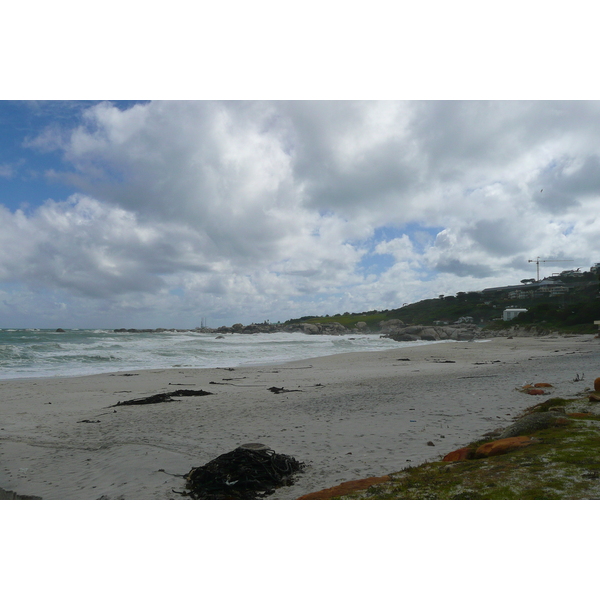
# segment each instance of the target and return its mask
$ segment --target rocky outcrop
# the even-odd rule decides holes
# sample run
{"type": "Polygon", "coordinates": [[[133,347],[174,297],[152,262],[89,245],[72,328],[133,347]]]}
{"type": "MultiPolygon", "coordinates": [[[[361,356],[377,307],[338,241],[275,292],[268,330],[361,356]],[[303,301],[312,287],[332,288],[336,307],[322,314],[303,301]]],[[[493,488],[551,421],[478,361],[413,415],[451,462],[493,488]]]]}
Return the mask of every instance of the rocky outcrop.
{"type": "Polygon", "coordinates": [[[480,338],[487,337],[477,325],[468,324],[463,325],[449,326],[429,326],[417,325],[409,326],[399,325],[387,329],[388,332],[382,336],[399,341],[439,341],[444,340],[467,341],[480,338]]]}
{"type": "Polygon", "coordinates": [[[347,333],[350,331],[338,322],[333,322],[329,323],[319,323],[315,324],[309,323],[300,323],[285,325],[282,330],[290,333],[297,332],[305,333],[311,335],[315,335],[319,334],[324,335],[338,335],[347,333]]]}
{"type": "Polygon", "coordinates": [[[486,333],[487,337],[542,337],[550,335],[557,335],[557,332],[539,327],[535,326],[523,326],[515,325],[508,328],[500,330],[488,330],[486,333]]]}
{"type": "Polygon", "coordinates": [[[379,326],[382,334],[386,334],[400,329],[405,326],[404,322],[398,319],[391,319],[386,321],[380,321],[379,326]]]}

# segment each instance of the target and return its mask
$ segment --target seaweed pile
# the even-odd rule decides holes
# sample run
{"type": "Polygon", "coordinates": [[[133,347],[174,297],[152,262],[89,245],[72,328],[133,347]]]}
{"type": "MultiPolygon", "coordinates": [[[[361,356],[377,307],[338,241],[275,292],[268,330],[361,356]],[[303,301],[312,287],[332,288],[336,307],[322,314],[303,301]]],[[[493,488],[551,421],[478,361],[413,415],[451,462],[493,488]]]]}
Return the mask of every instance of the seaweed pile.
{"type": "Polygon", "coordinates": [[[133,400],[121,401],[111,407],[130,405],[142,405],[176,401],[175,398],[179,397],[212,395],[211,392],[200,390],[194,390],[182,389],[171,392],[161,393],[139,399],[133,400]]]}
{"type": "Polygon", "coordinates": [[[273,493],[277,487],[294,484],[294,474],[305,470],[305,464],[288,455],[278,454],[262,444],[247,444],[220,456],[201,467],[193,468],[186,476],[186,487],[189,491],[182,494],[197,500],[227,500],[232,499],[245,500],[260,499],[273,493]]]}

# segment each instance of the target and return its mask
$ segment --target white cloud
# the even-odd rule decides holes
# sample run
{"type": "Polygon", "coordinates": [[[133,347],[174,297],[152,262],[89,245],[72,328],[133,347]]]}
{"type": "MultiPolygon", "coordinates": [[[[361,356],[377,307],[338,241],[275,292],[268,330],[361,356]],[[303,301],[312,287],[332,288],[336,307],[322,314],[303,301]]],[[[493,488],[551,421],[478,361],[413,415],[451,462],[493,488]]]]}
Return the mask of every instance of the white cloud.
{"type": "Polygon", "coordinates": [[[0,227],[0,281],[22,284],[30,290],[54,290],[70,306],[101,314],[108,305],[124,317],[144,314],[158,327],[163,319],[182,319],[190,327],[201,315],[214,314],[226,321],[287,318],[304,314],[390,307],[433,295],[512,282],[534,272],[527,260],[539,256],[570,257],[586,266],[600,260],[597,220],[600,204],[599,103],[587,102],[147,102],[122,111],[106,102],[87,109],[81,122],[71,129],[51,127],[29,142],[29,148],[62,153],[67,169],[53,176],[76,185],[82,192],[62,202],[49,201],[30,213],[2,211],[0,227]],[[385,259],[387,267],[367,274],[360,265],[364,259],[385,259]],[[373,236],[383,226],[399,229],[398,238],[375,242],[373,236]],[[431,240],[431,228],[441,232],[431,240]]]}

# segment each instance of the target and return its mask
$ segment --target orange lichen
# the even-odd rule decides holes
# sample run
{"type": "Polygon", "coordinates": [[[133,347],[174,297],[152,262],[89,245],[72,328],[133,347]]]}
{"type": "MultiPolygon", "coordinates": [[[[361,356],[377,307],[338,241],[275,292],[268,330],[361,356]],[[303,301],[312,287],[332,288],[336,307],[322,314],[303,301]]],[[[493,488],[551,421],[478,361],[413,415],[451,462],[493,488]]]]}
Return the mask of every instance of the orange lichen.
{"type": "Polygon", "coordinates": [[[452,451],[442,458],[442,461],[446,461],[449,462],[454,461],[467,460],[473,458],[475,452],[473,448],[465,447],[460,449],[452,451]]]}
{"type": "Polygon", "coordinates": [[[526,389],[525,392],[530,395],[542,395],[545,393],[542,389],[536,388],[529,388],[531,389],[526,389]]]}
{"type": "Polygon", "coordinates": [[[339,485],[316,492],[311,493],[301,496],[298,500],[326,500],[348,494],[352,492],[366,489],[376,484],[387,482],[390,478],[387,476],[376,477],[372,477],[364,479],[345,482],[339,485]]]}
{"type": "Polygon", "coordinates": [[[488,442],[478,447],[475,453],[475,458],[482,458],[504,454],[530,445],[535,442],[531,437],[525,436],[515,436],[517,437],[504,438],[499,440],[488,442]]]}

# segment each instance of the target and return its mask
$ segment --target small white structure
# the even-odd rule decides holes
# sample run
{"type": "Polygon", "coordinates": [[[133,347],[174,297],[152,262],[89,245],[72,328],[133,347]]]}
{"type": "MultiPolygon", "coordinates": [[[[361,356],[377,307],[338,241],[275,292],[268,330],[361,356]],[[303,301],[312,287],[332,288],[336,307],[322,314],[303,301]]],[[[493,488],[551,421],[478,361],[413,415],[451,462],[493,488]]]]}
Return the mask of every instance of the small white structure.
{"type": "Polygon", "coordinates": [[[513,319],[522,313],[527,312],[527,309],[521,308],[508,308],[503,311],[503,319],[504,321],[508,321],[513,319]]]}

